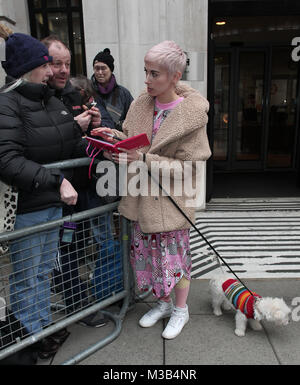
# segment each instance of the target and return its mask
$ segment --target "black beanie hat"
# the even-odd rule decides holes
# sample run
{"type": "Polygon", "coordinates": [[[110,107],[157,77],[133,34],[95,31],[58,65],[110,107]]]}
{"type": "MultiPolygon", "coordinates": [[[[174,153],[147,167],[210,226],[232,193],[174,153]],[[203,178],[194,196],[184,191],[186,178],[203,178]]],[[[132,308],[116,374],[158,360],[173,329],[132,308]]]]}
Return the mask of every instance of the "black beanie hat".
{"type": "Polygon", "coordinates": [[[110,51],[109,48],[105,48],[104,50],[98,53],[95,57],[93,61],[93,67],[96,61],[105,63],[110,69],[113,73],[114,69],[114,59],[112,55],[110,55],[110,51]]]}
{"type": "Polygon", "coordinates": [[[36,68],[46,63],[52,62],[52,58],[49,54],[47,47],[42,43],[38,40],[28,35],[21,33],[12,33],[6,40],[6,60],[2,62],[2,66],[7,74],[8,75],[13,77],[18,78],[36,68]]]}

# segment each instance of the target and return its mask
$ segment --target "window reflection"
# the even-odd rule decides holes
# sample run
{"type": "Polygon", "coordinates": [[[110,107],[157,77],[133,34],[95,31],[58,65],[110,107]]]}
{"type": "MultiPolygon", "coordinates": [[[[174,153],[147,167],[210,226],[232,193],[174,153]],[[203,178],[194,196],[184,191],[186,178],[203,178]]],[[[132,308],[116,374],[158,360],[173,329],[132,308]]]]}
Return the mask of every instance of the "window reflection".
{"type": "Polygon", "coordinates": [[[76,12],[73,12],[73,33],[74,51],[74,55],[73,60],[75,60],[76,64],[76,68],[78,72],[79,73],[83,73],[82,60],[82,54],[83,56],[82,49],[82,40],[80,24],[80,14],[76,12]]]}
{"type": "Polygon", "coordinates": [[[43,37],[44,23],[43,18],[41,13],[36,13],[35,17],[36,23],[37,38],[40,39],[43,37]]]}
{"type": "Polygon", "coordinates": [[[66,7],[66,0],[47,0],[47,7],[49,8],[54,7],[52,8],[66,7]]]}
{"type": "Polygon", "coordinates": [[[41,39],[52,34],[57,35],[70,49],[72,54],[71,71],[72,76],[76,76],[76,74],[86,74],[86,65],[84,51],[84,43],[82,25],[83,27],[82,14],[82,0],[28,0],[28,8],[30,15],[32,37],[33,36],[41,39]]]}
{"type": "Polygon", "coordinates": [[[215,113],[214,120],[214,143],[213,154],[214,160],[227,160],[228,144],[229,103],[229,59],[230,57],[228,53],[221,54],[216,54],[215,61],[215,92],[214,109],[215,113]]]}
{"type": "Polygon", "coordinates": [[[264,63],[264,54],[255,52],[240,52],[240,59],[239,95],[237,123],[236,154],[236,160],[260,160],[261,158],[262,125],[262,109],[263,87],[264,63]]]}
{"type": "Polygon", "coordinates": [[[61,12],[57,12],[59,13],[49,13],[48,16],[48,20],[49,34],[53,34],[59,36],[59,37],[63,42],[69,46],[68,25],[67,19],[67,15],[61,12]]]}
{"type": "Polygon", "coordinates": [[[267,163],[269,167],[291,167],[294,143],[296,116],[296,101],[297,79],[297,66],[291,60],[289,56],[289,50],[285,48],[274,48],[272,58],[272,77],[270,93],[269,139],[268,146],[267,163]]]}

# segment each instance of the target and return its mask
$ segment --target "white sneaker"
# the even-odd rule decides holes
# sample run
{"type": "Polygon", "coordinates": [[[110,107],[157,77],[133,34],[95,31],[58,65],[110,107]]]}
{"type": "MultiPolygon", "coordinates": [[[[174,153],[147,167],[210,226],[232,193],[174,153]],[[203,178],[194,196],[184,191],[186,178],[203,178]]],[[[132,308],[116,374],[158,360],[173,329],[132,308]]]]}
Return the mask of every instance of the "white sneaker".
{"type": "Polygon", "coordinates": [[[166,339],[172,339],[178,336],[187,322],[189,321],[189,316],[188,307],[187,304],[185,308],[174,307],[174,309],[170,319],[167,325],[162,334],[162,337],[166,339]]]}
{"type": "Polygon", "coordinates": [[[172,300],[169,302],[167,302],[159,300],[156,306],[154,307],[143,316],[139,321],[139,325],[143,327],[150,327],[154,325],[157,321],[163,318],[170,317],[173,311],[173,304],[172,300]]]}

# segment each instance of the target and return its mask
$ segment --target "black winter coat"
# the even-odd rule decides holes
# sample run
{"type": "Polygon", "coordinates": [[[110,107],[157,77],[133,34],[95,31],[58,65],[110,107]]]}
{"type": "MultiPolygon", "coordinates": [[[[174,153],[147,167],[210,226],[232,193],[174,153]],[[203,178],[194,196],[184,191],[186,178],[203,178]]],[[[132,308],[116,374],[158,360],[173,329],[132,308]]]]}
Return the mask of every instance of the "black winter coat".
{"type": "Polygon", "coordinates": [[[129,90],[122,86],[116,83],[114,89],[108,94],[101,94],[98,87],[98,83],[94,75],[91,76],[92,84],[94,89],[101,98],[105,104],[108,112],[111,116],[115,124],[115,128],[122,131],[122,124],[125,119],[130,106],[133,100],[133,98],[129,90]]]}
{"type": "Polygon", "coordinates": [[[73,170],[47,169],[41,165],[58,161],[85,156],[86,142],[82,138],[73,117],[62,103],[54,96],[54,92],[44,84],[24,83],[15,89],[6,93],[0,93],[0,179],[6,183],[17,187],[19,192],[17,214],[27,213],[55,206],[60,207],[62,203],[60,197],[60,187],[63,176],[72,183],[73,170]]]}
{"type": "MultiPolygon", "coordinates": [[[[68,81],[66,85],[63,89],[55,89],[55,96],[60,100],[61,100],[70,113],[75,117],[84,112],[84,110],[82,107],[83,102],[82,97],[79,91],[74,88],[72,84],[68,81]]],[[[95,185],[94,181],[88,179],[88,175],[89,171],[89,167],[82,167],[74,169],[73,187],[79,192],[86,189],[91,188],[95,190],[95,185]]],[[[97,107],[99,108],[101,116],[101,126],[106,127],[114,128],[114,123],[106,109],[105,105],[103,101],[97,99],[97,107]]],[[[92,128],[91,123],[87,131],[87,135],[91,136],[90,132],[92,128]]],[[[81,127],[75,122],[81,134],[82,135],[81,127]]],[[[102,152],[97,158],[99,159],[103,159],[102,152]]],[[[95,164],[92,168],[94,175],[95,173],[95,164]]]]}

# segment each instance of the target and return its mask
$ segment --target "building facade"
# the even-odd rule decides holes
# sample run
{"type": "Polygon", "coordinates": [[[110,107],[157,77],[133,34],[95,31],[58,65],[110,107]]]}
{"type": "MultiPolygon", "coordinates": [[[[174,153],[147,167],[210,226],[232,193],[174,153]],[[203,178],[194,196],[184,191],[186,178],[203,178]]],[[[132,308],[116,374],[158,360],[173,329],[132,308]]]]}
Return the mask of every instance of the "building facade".
{"type": "MultiPolygon", "coordinates": [[[[108,46],[115,59],[115,74],[118,82],[128,88],[135,98],[144,89],[143,57],[148,48],[165,39],[174,40],[187,52],[189,63],[183,80],[200,91],[210,102],[208,133],[214,156],[202,167],[198,206],[203,209],[206,201],[214,197],[231,196],[258,196],[271,189],[268,195],[277,196],[279,192],[271,186],[285,185],[290,187],[280,193],[286,196],[299,195],[297,184],[299,169],[299,131],[300,109],[299,93],[300,25],[300,2],[286,0],[236,1],[218,0],[1,0],[0,5],[0,19],[12,27],[16,31],[28,33],[40,38],[52,33],[59,35],[72,49],[72,74],[85,73],[89,78],[92,74],[92,62],[95,55],[108,46]],[[246,180],[244,191],[237,181],[246,180]]],[[[0,79],[3,83],[4,77],[2,69],[0,79]]]]}

